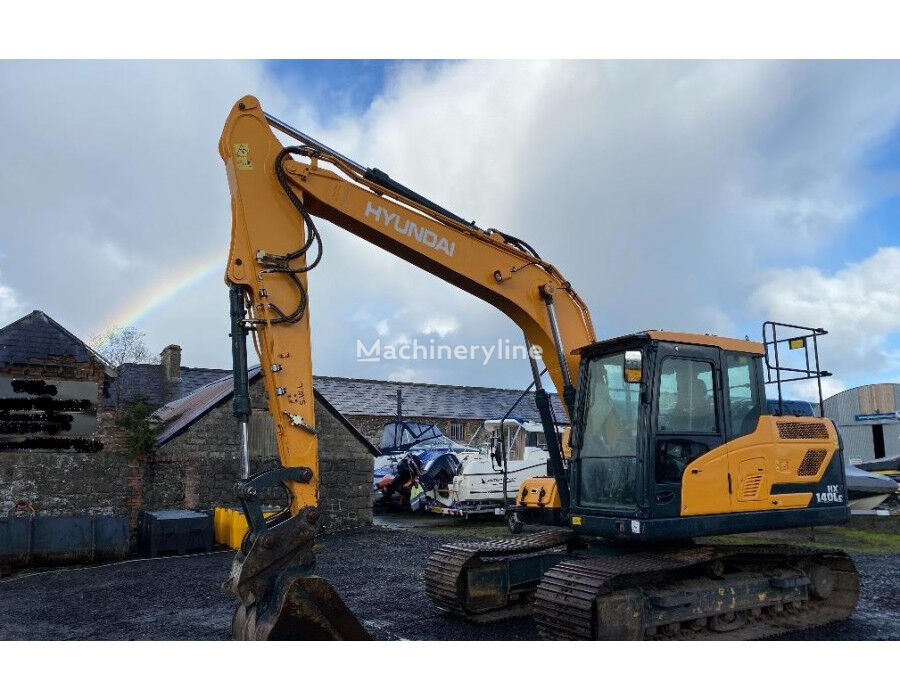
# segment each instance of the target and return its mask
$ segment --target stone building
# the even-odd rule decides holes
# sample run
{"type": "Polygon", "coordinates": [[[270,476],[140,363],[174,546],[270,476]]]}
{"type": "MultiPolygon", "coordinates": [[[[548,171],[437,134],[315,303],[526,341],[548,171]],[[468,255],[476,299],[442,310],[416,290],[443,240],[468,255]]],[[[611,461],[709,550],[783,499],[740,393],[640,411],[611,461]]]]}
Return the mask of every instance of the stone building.
{"type": "MultiPolygon", "coordinates": [[[[400,409],[405,419],[437,424],[443,433],[457,442],[479,445],[490,437],[482,428],[484,420],[503,417],[515,403],[511,417],[534,423],[540,422],[532,393],[519,399],[523,392],[515,390],[314,376],[321,479],[321,505],[325,526],[332,529],[371,522],[372,468],[385,423],[396,418],[400,391],[400,409]]],[[[228,502],[233,482],[239,472],[237,425],[231,413],[232,382],[229,370],[180,368],[181,381],[194,382],[213,375],[218,379],[161,406],[152,416],[161,429],[157,439],[157,449],[143,479],[144,508],[172,507],[201,508],[228,502]]],[[[259,368],[251,369],[250,453],[254,468],[279,463],[271,417],[268,413],[259,368]]],[[[121,389],[122,396],[133,396],[138,386],[143,395],[163,396],[163,392],[178,393],[171,379],[160,380],[153,366],[131,366],[128,386],[121,389]]],[[[555,394],[551,396],[557,421],[564,423],[567,418],[555,394]]]]}
{"type": "Polygon", "coordinates": [[[143,398],[149,405],[155,408],[184,397],[208,384],[231,374],[229,369],[185,367],[181,365],[182,347],[171,343],[160,354],[160,363],[124,363],[116,369],[114,378],[110,383],[105,400],[105,406],[111,408],[127,403],[139,397],[143,398]]]}
{"type": "Polygon", "coordinates": [[[122,513],[127,502],[130,465],[120,454],[106,449],[107,441],[115,442],[113,416],[103,408],[112,372],[103,359],[83,342],[43,312],[36,310],[0,330],[0,515],[4,515],[18,502],[28,502],[41,512],[55,514],[88,512],[100,514],[122,513]]]}
{"type": "MultiPolygon", "coordinates": [[[[172,344],[162,351],[160,364],[129,363],[110,369],[101,356],[43,312],[36,311],[0,329],[0,515],[21,501],[30,504],[38,514],[61,515],[88,513],[127,516],[133,528],[141,509],[204,508],[235,503],[230,489],[238,474],[236,425],[230,409],[231,377],[230,370],[181,367],[181,348],[172,344]],[[122,429],[116,426],[117,411],[139,397],[154,408],[193,405],[217,392],[223,394],[178,425],[170,411],[171,424],[161,433],[154,459],[143,461],[129,458],[122,429]]],[[[330,529],[371,523],[372,446],[333,407],[316,394],[316,414],[323,432],[320,438],[324,519],[330,529]]],[[[265,438],[266,416],[261,383],[253,384],[258,461],[273,457],[274,437],[265,438]]]]}
{"type": "MultiPolygon", "coordinates": [[[[183,398],[162,406],[151,417],[160,425],[153,462],[148,466],[144,488],[145,508],[157,508],[159,504],[181,503],[184,508],[208,507],[233,501],[232,487],[239,474],[239,444],[237,424],[232,413],[233,382],[229,373],[224,377],[203,387],[183,398]]],[[[379,451],[314,388],[319,451],[321,524],[325,530],[334,530],[371,524],[373,459],[379,451]]],[[[259,367],[250,371],[251,418],[249,428],[251,467],[253,471],[279,465],[273,422],[267,408],[259,367]]]]}
{"type": "MultiPolygon", "coordinates": [[[[128,516],[133,527],[141,509],[209,508],[218,505],[234,505],[231,487],[239,472],[236,422],[231,413],[232,382],[230,369],[182,367],[180,346],[170,344],[161,352],[159,364],[127,363],[111,369],[96,352],[40,310],[0,329],[0,516],[19,501],[27,501],[41,514],[91,513],[128,516]],[[160,430],[152,460],[131,460],[125,448],[125,433],[115,424],[118,412],[139,397],[152,408],[160,430]]],[[[323,523],[331,529],[371,523],[371,481],[373,462],[385,423],[397,417],[398,406],[405,419],[437,424],[443,433],[455,441],[478,445],[488,439],[482,428],[483,420],[504,417],[523,392],[513,390],[316,376],[314,382],[319,443],[323,523]]],[[[251,451],[257,466],[277,460],[273,430],[257,368],[252,382],[251,451]]],[[[521,399],[510,415],[523,421],[539,421],[532,394],[521,399]]],[[[557,421],[565,422],[565,414],[556,396],[551,397],[557,421]]]]}

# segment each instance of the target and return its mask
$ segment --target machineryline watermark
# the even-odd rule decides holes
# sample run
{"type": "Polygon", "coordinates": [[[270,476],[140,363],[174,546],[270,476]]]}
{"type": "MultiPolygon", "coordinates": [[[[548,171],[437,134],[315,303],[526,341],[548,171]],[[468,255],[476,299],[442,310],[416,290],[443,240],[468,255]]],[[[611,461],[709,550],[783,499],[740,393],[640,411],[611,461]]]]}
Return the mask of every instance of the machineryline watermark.
{"type": "Polygon", "coordinates": [[[368,345],[358,338],[356,342],[356,361],[361,362],[376,362],[397,360],[408,361],[434,361],[439,360],[480,361],[483,366],[493,361],[542,359],[542,347],[535,345],[528,346],[523,343],[512,343],[507,339],[498,339],[494,344],[457,344],[453,345],[438,343],[432,338],[427,342],[420,342],[415,338],[410,342],[383,343],[378,337],[368,345]]]}

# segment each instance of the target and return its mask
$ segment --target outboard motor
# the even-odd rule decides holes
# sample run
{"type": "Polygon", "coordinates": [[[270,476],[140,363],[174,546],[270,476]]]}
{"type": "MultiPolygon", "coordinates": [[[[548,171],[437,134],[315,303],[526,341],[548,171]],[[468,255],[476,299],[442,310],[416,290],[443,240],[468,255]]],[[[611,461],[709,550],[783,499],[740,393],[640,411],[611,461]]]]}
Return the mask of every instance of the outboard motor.
{"type": "MultiPolygon", "coordinates": [[[[452,453],[443,453],[435,457],[430,461],[423,460],[425,465],[424,472],[420,478],[420,484],[426,492],[436,488],[447,487],[459,472],[461,467],[460,461],[456,455],[452,453]]],[[[427,452],[421,456],[427,458],[427,452]]]]}

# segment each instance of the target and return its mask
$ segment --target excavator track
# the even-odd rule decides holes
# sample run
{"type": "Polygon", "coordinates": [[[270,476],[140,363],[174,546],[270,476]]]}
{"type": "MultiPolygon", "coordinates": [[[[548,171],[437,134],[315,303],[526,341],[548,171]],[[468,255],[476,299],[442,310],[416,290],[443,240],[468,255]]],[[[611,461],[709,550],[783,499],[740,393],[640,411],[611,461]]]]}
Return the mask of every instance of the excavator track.
{"type": "Polygon", "coordinates": [[[429,557],[424,573],[426,593],[438,609],[474,622],[487,622],[530,614],[534,590],[541,574],[564,557],[566,552],[562,548],[577,539],[576,534],[566,530],[553,530],[495,541],[451,544],[442,546],[429,557]],[[524,580],[517,579],[516,572],[510,573],[510,566],[515,567],[516,562],[528,563],[521,568],[527,569],[524,580]]]}
{"type": "Polygon", "coordinates": [[[644,639],[757,639],[827,624],[850,616],[858,600],[858,576],[852,560],[842,551],[783,546],[697,546],[664,550],[573,558],[556,565],[544,574],[534,596],[534,617],[543,640],[644,639]]]}

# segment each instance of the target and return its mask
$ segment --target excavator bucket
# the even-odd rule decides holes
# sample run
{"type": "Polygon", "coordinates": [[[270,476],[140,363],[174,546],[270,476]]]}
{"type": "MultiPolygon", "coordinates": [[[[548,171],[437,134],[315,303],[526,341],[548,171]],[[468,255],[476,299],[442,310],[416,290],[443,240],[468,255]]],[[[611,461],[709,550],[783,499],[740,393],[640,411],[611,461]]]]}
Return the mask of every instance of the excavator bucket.
{"type": "Polygon", "coordinates": [[[272,518],[262,527],[250,517],[251,526],[233,563],[231,573],[223,588],[236,596],[241,601],[232,621],[232,635],[235,640],[367,640],[370,636],[328,581],[313,574],[315,561],[313,549],[318,511],[308,506],[294,516],[287,511],[272,518]]]}
{"type": "Polygon", "coordinates": [[[232,623],[232,639],[244,641],[315,640],[338,640],[361,641],[370,639],[369,635],[327,580],[317,576],[297,577],[287,588],[284,593],[271,600],[249,606],[241,604],[236,611],[232,623]]]}

